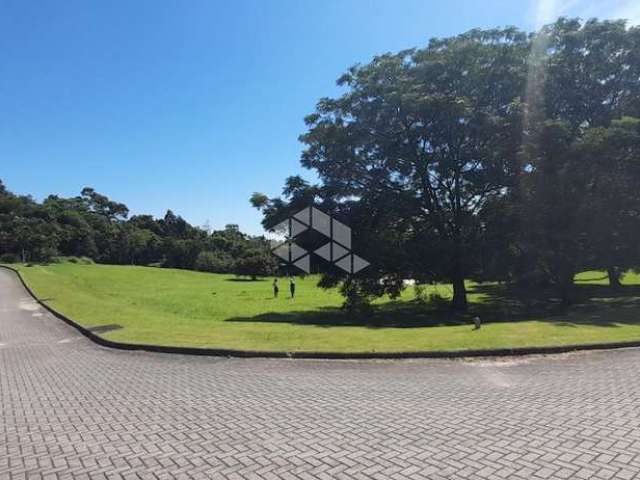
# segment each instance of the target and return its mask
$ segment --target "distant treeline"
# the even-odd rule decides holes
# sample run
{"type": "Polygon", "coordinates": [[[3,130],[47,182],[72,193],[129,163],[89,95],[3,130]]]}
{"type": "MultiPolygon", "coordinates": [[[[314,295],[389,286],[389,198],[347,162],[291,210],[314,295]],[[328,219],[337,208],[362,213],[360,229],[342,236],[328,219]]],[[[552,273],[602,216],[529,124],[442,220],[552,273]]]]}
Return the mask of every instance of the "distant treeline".
{"type": "Polygon", "coordinates": [[[262,237],[250,236],[241,232],[237,225],[229,225],[223,230],[210,232],[203,228],[193,226],[170,210],[160,220],[148,215],[136,215],[129,217],[129,210],[125,204],[116,202],[90,188],[84,188],[79,196],[65,199],[52,194],[40,203],[30,197],[10,193],[0,179],[0,262],[50,262],[61,256],[87,257],[98,263],[150,265],[253,276],[272,274],[276,266],[267,241],[262,237]]]}

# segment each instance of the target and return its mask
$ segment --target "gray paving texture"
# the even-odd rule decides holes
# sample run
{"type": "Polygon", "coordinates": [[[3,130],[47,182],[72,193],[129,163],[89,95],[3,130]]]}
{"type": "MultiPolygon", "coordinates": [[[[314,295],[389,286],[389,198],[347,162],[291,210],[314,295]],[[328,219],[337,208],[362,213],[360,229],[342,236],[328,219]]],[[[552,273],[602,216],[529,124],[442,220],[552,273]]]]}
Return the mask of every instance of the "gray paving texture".
{"type": "Polygon", "coordinates": [[[186,478],[257,479],[621,479],[640,478],[640,351],[636,349],[505,360],[335,361],[228,359],[117,351],[95,345],[38,306],[23,289],[13,273],[0,270],[0,479],[41,478],[186,478]]]}

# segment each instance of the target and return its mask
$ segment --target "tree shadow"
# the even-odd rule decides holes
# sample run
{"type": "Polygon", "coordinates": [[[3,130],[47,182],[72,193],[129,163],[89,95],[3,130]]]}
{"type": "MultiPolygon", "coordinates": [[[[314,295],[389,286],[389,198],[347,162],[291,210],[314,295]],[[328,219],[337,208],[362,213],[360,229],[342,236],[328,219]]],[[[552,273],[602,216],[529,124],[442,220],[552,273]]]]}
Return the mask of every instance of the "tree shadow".
{"type": "Polygon", "coordinates": [[[87,328],[87,330],[91,331],[93,333],[104,333],[112,331],[121,329],[124,328],[120,325],[116,324],[109,324],[105,325],[101,325],[87,328]]]}
{"type": "Polygon", "coordinates": [[[228,278],[223,281],[234,282],[238,282],[242,283],[249,282],[253,283],[254,282],[263,282],[268,280],[265,278],[258,278],[252,279],[254,278],[247,278],[238,277],[234,278],[228,278]]]}
{"type": "Polygon", "coordinates": [[[323,307],[310,310],[301,310],[285,312],[267,312],[253,316],[228,318],[229,322],[285,323],[299,325],[311,325],[323,327],[357,326],[369,328],[410,328],[471,325],[475,316],[481,317],[482,323],[518,322],[536,320],[570,328],[585,325],[608,327],[616,327],[620,324],[640,324],[640,285],[625,286],[615,291],[606,285],[576,285],[575,292],[576,302],[567,307],[552,289],[529,289],[501,284],[480,284],[471,288],[469,293],[479,295],[477,302],[470,304],[469,311],[464,314],[457,314],[448,309],[415,300],[399,300],[373,305],[369,314],[361,317],[350,316],[339,307],[323,307]]]}
{"type": "Polygon", "coordinates": [[[286,323],[300,325],[312,325],[325,327],[348,326],[358,326],[370,328],[414,328],[430,326],[444,326],[463,325],[469,323],[469,315],[459,315],[449,310],[427,308],[415,299],[410,301],[392,301],[378,305],[373,305],[370,312],[364,316],[353,316],[338,307],[322,307],[311,310],[300,310],[284,312],[267,312],[253,316],[227,318],[226,321],[233,322],[286,323]]]}
{"type": "Polygon", "coordinates": [[[565,305],[553,289],[532,289],[513,286],[495,284],[477,285],[473,291],[482,294],[483,302],[473,306],[473,310],[489,322],[498,321],[516,321],[533,320],[549,322],[566,327],[581,325],[615,327],[621,324],[640,324],[640,285],[626,285],[614,290],[607,285],[584,284],[576,283],[572,291],[572,305],[565,305]]]}
{"type": "Polygon", "coordinates": [[[583,284],[579,284],[575,286],[576,293],[581,300],[589,299],[594,300],[613,298],[627,298],[640,297],[640,285],[623,285],[617,288],[612,288],[607,285],[583,284]]]}

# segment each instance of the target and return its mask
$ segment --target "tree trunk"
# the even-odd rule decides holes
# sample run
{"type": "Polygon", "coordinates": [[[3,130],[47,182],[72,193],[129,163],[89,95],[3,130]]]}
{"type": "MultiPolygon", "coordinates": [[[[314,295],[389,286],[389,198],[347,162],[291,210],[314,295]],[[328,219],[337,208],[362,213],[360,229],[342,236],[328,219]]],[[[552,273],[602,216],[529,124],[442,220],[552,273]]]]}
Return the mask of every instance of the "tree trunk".
{"type": "Polygon", "coordinates": [[[621,275],[619,269],[616,267],[609,267],[607,270],[609,282],[610,287],[617,290],[618,289],[622,287],[622,285],[620,281],[621,275]]]}
{"type": "Polygon", "coordinates": [[[466,288],[464,282],[464,277],[460,275],[456,275],[453,279],[453,297],[451,306],[453,310],[458,312],[462,312],[466,311],[468,306],[466,294],[466,288]]]}
{"type": "Polygon", "coordinates": [[[573,295],[574,279],[574,275],[572,272],[570,275],[566,275],[561,279],[560,290],[561,299],[564,306],[568,306],[572,304],[574,300],[573,295]]]}

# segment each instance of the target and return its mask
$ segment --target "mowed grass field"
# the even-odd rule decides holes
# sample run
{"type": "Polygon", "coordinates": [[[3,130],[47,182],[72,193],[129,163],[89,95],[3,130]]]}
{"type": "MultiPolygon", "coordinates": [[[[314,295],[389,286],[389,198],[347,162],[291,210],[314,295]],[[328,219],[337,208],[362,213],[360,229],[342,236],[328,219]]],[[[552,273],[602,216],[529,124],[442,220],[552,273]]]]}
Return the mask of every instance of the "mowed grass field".
{"type": "MultiPolygon", "coordinates": [[[[602,272],[585,272],[577,277],[577,288],[584,299],[568,309],[563,309],[553,297],[540,293],[522,299],[502,286],[469,284],[471,308],[468,316],[454,316],[446,310],[416,301],[413,288],[407,288],[400,300],[383,299],[376,301],[373,316],[363,320],[351,320],[339,309],[342,299],[337,291],[320,289],[314,276],[297,279],[296,299],[289,299],[287,280],[280,279],[280,297],[274,300],[270,279],[251,281],[239,279],[233,276],[169,269],[130,266],[88,265],[66,263],[44,266],[17,266],[26,282],[50,306],[109,339],[124,342],[167,345],[274,351],[380,352],[482,349],[640,340],[640,276],[630,273],[625,276],[623,289],[614,295],[606,284],[606,278],[602,272]],[[475,331],[470,322],[471,315],[481,315],[483,327],[475,331]]],[[[429,291],[447,298],[452,291],[448,285],[429,286],[429,291]]]]}

